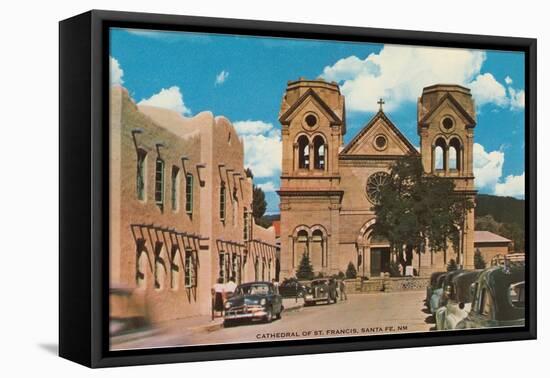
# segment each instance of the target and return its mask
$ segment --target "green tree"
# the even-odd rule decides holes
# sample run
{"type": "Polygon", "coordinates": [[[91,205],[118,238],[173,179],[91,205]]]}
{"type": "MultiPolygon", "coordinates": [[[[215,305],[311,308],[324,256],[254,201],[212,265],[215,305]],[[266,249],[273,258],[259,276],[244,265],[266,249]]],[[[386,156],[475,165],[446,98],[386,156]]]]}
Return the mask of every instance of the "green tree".
{"type": "Polygon", "coordinates": [[[448,272],[455,271],[458,269],[458,266],[455,260],[453,259],[451,259],[447,265],[447,270],[448,272]]]}
{"type": "Polygon", "coordinates": [[[479,248],[477,248],[474,254],[474,268],[477,269],[485,269],[486,267],[486,263],[483,257],[479,248]]]}
{"type": "Polygon", "coordinates": [[[314,276],[313,267],[310,261],[309,254],[305,252],[304,252],[301,259],[299,266],[296,272],[296,275],[297,279],[302,280],[309,280],[313,279],[314,276]]]}
{"type": "Polygon", "coordinates": [[[453,245],[454,250],[458,252],[460,245],[460,230],[463,226],[466,215],[474,205],[469,198],[456,192],[453,181],[425,173],[420,157],[411,155],[400,159],[392,165],[387,183],[380,190],[379,202],[373,206],[378,220],[373,227],[375,232],[386,237],[390,243],[390,247],[405,271],[405,266],[411,263],[413,253],[425,253],[428,245],[432,252],[443,251],[445,260],[449,242],[453,245]]]}
{"type": "Polygon", "coordinates": [[[261,188],[253,184],[253,197],[252,208],[253,216],[257,224],[260,224],[260,221],[266,210],[267,204],[265,198],[265,194],[261,188]]]}
{"type": "Polygon", "coordinates": [[[350,261],[347,267],[347,269],[345,274],[347,279],[355,279],[357,276],[357,271],[353,263],[350,261]]]}

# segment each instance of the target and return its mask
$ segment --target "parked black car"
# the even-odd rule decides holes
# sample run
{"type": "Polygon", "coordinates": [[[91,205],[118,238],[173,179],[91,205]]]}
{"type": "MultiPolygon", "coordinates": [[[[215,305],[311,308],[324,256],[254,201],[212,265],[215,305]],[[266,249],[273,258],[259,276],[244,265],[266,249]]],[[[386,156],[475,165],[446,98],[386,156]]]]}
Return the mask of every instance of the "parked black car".
{"type": "Polygon", "coordinates": [[[437,288],[437,284],[439,277],[446,273],[445,271],[441,271],[439,272],[435,272],[431,274],[430,278],[430,282],[427,288],[426,289],[426,303],[429,308],[429,304],[433,291],[437,288]]]}
{"type": "Polygon", "coordinates": [[[448,273],[449,272],[445,272],[438,276],[434,286],[431,289],[430,294],[430,298],[427,303],[428,308],[433,315],[435,312],[439,306],[439,300],[443,294],[445,279],[448,273]]]}
{"type": "Polygon", "coordinates": [[[460,329],[498,327],[525,326],[525,266],[492,266],[481,273],[477,281],[473,283],[471,288],[473,295],[473,299],[470,311],[465,319],[461,320],[455,328],[460,329]]]}
{"type": "Polygon", "coordinates": [[[224,326],[230,325],[235,321],[243,319],[254,320],[262,320],[266,322],[270,322],[275,318],[281,318],[281,314],[283,310],[282,299],[276,286],[269,282],[252,282],[239,285],[234,292],[233,296],[226,301],[224,305],[225,312],[224,315],[224,326]]]}
{"type": "Polygon", "coordinates": [[[327,278],[317,279],[313,280],[307,290],[304,300],[306,305],[316,304],[318,302],[324,302],[327,304],[335,303],[337,300],[337,289],[336,280],[327,278]]]}
{"type": "Polygon", "coordinates": [[[283,281],[279,287],[279,292],[283,298],[290,297],[296,297],[301,298],[305,297],[307,290],[306,286],[301,283],[295,278],[290,278],[283,281]]]}
{"type": "Polygon", "coordinates": [[[436,330],[455,329],[457,324],[469,314],[473,297],[470,287],[473,282],[476,282],[482,270],[474,270],[472,271],[463,271],[459,274],[453,277],[450,284],[445,288],[444,295],[446,298],[446,304],[438,309],[435,314],[436,324],[436,330]]]}

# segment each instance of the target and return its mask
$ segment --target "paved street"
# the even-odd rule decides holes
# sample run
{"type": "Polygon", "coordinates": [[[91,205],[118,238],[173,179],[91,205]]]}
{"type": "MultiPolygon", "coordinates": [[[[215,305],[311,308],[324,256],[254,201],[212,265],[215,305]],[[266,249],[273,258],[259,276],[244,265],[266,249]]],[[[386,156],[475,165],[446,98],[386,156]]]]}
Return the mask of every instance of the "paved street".
{"type": "Polygon", "coordinates": [[[305,338],[350,336],[400,332],[418,332],[429,331],[431,324],[426,323],[427,314],[422,311],[424,307],[423,302],[425,291],[401,292],[349,295],[349,300],[329,305],[322,304],[284,313],[282,319],[274,321],[270,324],[256,323],[240,325],[228,328],[214,327],[214,330],[208,330],[203,327],[182,329],[175,327],[169,327],[170,331],[166,331],[135,340],[113,345],[117,349],[226,343],[269,341],[305,338]]]}

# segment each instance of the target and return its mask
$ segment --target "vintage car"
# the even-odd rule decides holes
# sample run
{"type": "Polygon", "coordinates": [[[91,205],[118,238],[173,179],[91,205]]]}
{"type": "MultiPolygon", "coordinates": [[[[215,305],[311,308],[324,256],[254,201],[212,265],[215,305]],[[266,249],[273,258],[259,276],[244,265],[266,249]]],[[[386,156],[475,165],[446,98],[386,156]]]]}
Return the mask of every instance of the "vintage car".
{"type": "Polygon", "coordinates": [[[430,282],[426,289],[426,297],[425,301],[428,307],[429,307],[430,298],[431,298],[433,290],[437,289],[437,284],[438,278],[442,275],[446,273],[445,271],[441,271],[439,272],[435,272],[431,274],[430,278],[430,282]]]}
{"type": "Polygon", "coordinates": [[[224,326],[232,325],[235,321],[244,319],[253,320],[262,320],[266,322],[270,322],[275,318],[280,318],[283,310],[282,298],[276,286],[269,282],[251,282],[238,285],[232,296],[224,303],[224,326]]]}
{"type": "Polygon", "coordinates": [[[307,289],[307,292],[304,298],[305,306],[315,304],[318,302],[324,302],[328,305],[337,301],[337,285],[336,280],[330,278],[314,279],[310,285],[307,289]]]}
{"type": "Polygon", "coordinates": [[[437,289],[432,296],[430,303],[430,307],[431,313],[435,316],[438,309],[446,305],[448,297],[447,296],[447,291],[446,289],[450,286],[453,279],[455,277],[463,272],[463,270],[456,270],[447,272],[444,276],[442,284],[441,289],[437,289]]]}
{"type": "Polygon", "coordinates": [[[471,288],[473,296],[471,308],[467,316],[457,324],[456,329],[485,328],[498,327],[525,326],[525,266],[492,266],[481,273],[477,281],[472,284],[471,288]]]}
{"type": "Polygon", "coordinates": [[[436,326],[437,330],[455,329],[457,323],[466,317],[471,307],[472,295],[470,287],[472,283],[476,281],[482,270],[474,270],[472,271],[464,271],[461,273],[456,275],[451,279],[451,283],[444,289],[444,295],[446,304],[438,309],[435,314],[436,326]]]}
{"type": "Polygon", "coordinates": [[[290,297],[294,297],[303,298],[307,291],[307,287],[294,278],[290,278],[283,281],[279,287],[279,292],[283,298],[290,297]]]}
{"type": "Polygon", "coordinates": [[[444,286],[445,279],[448,273],[448,271],[438,276],[435,284],[431,291],[430,297],[427,303],[427,307],[433,315],[439,306],[439,300],[442,294],[443,294],[444,286]]]}

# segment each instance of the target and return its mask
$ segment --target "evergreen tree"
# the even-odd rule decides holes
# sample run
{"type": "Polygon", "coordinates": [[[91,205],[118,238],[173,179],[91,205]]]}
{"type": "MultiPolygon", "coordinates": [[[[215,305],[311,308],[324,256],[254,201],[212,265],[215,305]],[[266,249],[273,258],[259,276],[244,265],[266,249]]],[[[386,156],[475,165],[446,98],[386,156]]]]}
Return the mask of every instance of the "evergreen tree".
{"type": "Polygon", "coordinates": [[[447,265],[447,271],[449,272],[454,271],[458,269],[458,266],[455,260],[453,259],[451,259],[447,265]]]}
{"type": "Polygon", "coordinates": [[[296,272],[296,275],[297,279],[302,280],[309,280],[313,279],[314,276],[313,267],[310,261],[309,254],[305,252],[304,252],[301,259],[299,266],[296,272]]]}
{"type": "Polygon", "coordinates": [[[350,261],[349,263],[345,274],[347,279],[355,279],[357,276],[357,271],[353,263],[350,261]]]}
{"type": "Polygon", "coordinates": [[[474,265],[475,269],[485,269],[486,267],[486,263],[482,255],[480,250],[479,249],[476,249],[474,256],[474,265]]]}
{"type": "Polygon", "coordinates": [[[253,197],[252,208],[253,216],[257,224],[260,224],[262,217],[266,211],[267,203],[265,199],[265,194],[261,188],[255,185],[253,187],[253,197]]]}

